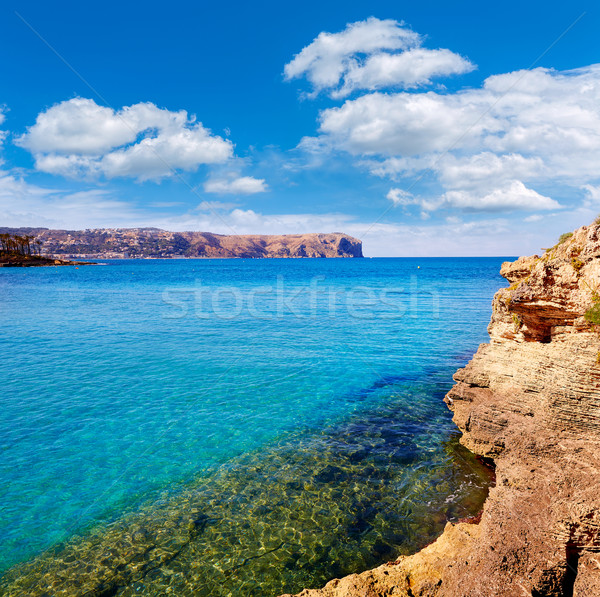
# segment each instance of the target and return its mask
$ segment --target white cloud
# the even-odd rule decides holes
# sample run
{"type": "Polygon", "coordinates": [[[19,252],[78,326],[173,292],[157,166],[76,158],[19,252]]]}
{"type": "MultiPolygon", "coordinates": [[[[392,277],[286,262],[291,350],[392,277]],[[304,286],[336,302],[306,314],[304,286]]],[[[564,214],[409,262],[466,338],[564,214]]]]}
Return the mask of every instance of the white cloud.
{"type": "MultiPolygon", "coordinates": [[[[6,117],[5,115],[6,107],[0,105],[0,126],[4,121],[6,117]]],[[[0,130],[0,146],[1,148],[3,144],[6,137],[8,133],[7,131],[0,130]]],[[[0,164],[2,164],[3,160],[0,156],[0,164]]]]}
{"type": "Polygon", "coordinates": [[[355,155],[373,155],[409,157],[431,152],[444,151],[454,146],[459,142],[461,147],[478,144],[484,131],[500,131],[500,125],[490,116],[476,120],[477,114],[484,112],[465,102],[460,95],[442,95],[432,92],[422,93],[401,93],[392,95],[379,93],[368,94],[355,100],[346,101],[342,107],[324,110],[320,115],[320,131],[336,147],[355,155]]]}
{"type": "MultiPolygon", "coordinates": [[[[491,151],[495,153],[550,157],[564,170],[566,153],[575,152],[580,155],[600,149],[600,64],[572,71],[558,72],[541,68],[487,78],[482,88],[447,94],[433,92],[385,94],[373,93],[345,102],[342,107],[325,110],[320,114],[320,130],[330,143],[351,153],[401,157],[405,158],[432,152],[453,152],[460,150],[491,151]]],[[[590,160],[585,160],[584,168],[590,167],[590,160]]]]}
{"type": "Polygon", "coordinates": [[[39,114],[34,125],[28,128],[26,133],[17,139],[17,144],[32,152],[36,160],[36,169],[46,172],[71,177],[89,176],[132,177],[139,180],[158,179],[171,175],[175,170],[194,171],[202,164],[220,164],[233,156],[233,146],[231,142],[213,134],[184,110],[174,112],[159,108],[151,103],[140,103],[117,110],[97,105],[92,99],[76,98],[60,103],[39,114]]]}
{"type": "Polygon", "coordinates": [[[562,207],[557,201],[542,195],[524,185],[521,181],[513,180],[484,194],[480,193],[477,189],[448,191],[438,198],[432,199],[417,197],[408,192],[398,188],[392,188],[386,196],[396,206],[418,205],[425,212],[455,208],[466,211],[498,212],[502,211],[519,210],[532,211],[561,209],[562,207]]]}
{"type": "Polygon", "coordinates": [[[141,212],[125,202],[112,197],[109,191],[101,189],[91,189],[75,192],[45,188],[32,184],[8,171],[0,171],[0,214],[2,214],[2,225],[16,227],[84,228],[92,226],[112,226],[117,221],[131,221],[144,217],[141,212]]]}
{"type": "Polygon", "coordinates": [[[91,99],[75,98],[55,105],[38,115],[35,124],[28,128],[28,132],[19,138],[18,144],[36,154],[52,153],[89,155],[94,156],[104,153],[116,147],[134,142],[140,130],[126,115],[132,116],[132,107],[116,113],[112,108],[99,106],[91,99]]]}
{"type": "Polygon", "coordinates": [[[582,186],[582,188],[585,192],[587,201],[590,204],[596,204],[600,203],[600,185],[595,185],[587,184],[582,186]]]}
{"type": "Polygon", "coordinates": [[[376,156],[370,156],[357,162],[362,166],[367,169],[370,173],[383,178],[388,178],[395,180],[418,174],[419,172],[436,168],[441,156],[436,152],[426,153],[421,156],[404,158],[400,157],[390,157],[383,159],[376,156]]]}
{"type": "Polygon", "coordinates": [[[217,201],[203,201],[197,206],[196,210],[200,212],[208,211],[209,212],[219,211],[231,209],[237,207],[237,204],[233,203],[217,201]]]}
{"type": "Polygon", "coordinates": [[[538,193],[532,189],[526,187],[521,181],[515,180],[505,186],[497,188],[482,196],[476,193],[463,190],[454,190],[446,192],[443,196],[440,207],[454,207],[470,211],[495,211],[526,210],[530,211],[560,209],[562,206],[554,200],[538,193]]]}
{"type": "Polygon", "coordinates": [[[418,177],[430,169],[440,187],[438,200],[421,200],[413,202],[430,211],[435,205],[467,210],[557,209],[558,203],[540,191],[550,183],[563,189],[563,195],[580,197],[584,185],[598,185],[600,181],[600,64],[563,72],[540,68],[492,76],[479,88],[450,93],[427,92],[386,94],[374,92],[321,112],[319,136],[311,141],[312,145],[343,151],[359,157],[372,174],[397,180],[418,177]]]}
{"type": "Polygon", "coordinates": [[[470,188],[477,189],[489,185],[491,180],[494,185],[516,179],[545,177],[550,175],[541,157],[537,156],[526,157],[519,154],[497,154],[487,151],[464,157],[457,157],[451,154],[443,157],[436,165],[440,180],[446,188],[452,189],[459,188],[470,188]]]}
{"type": "Polygon", "coordinates": [[[360,89],[373,90],[392,87],[412,88],[430,84],[432,78],[470,72],[475,68],[472,63],[460,56],[446,49],[431,50],[422,48],[416,48],[397,54],[381,53],[375,54],[366,59],[363,64],[356,62],[350,63],[341,88],[332,92],[332,97],[337,98],[345,97],[354,91],[360,89]]]}
{"type": "Polygon", "coordinates": [[[209,180],[204,183],[204,191],[209,193],[224,194],[242,194],[246,195],[266,192],[268,187],[264,179],[258,179],[248,176],[244,176],[231,179],[217,179],[209,180]]]}
{"type": "Polygon", "coordinates": [[[542,220],[544,216],[543,216],[539,214],[532,214],[534,215],[527,216],[524,220],[525,222],[532,223],[537,222],[542,220]]]}
{"type": "MultiPolygon", "coordinates": [[[[0,200],[6,201],[10,200],[16,203],[21,199],[29,197],[34,197],[45,196],[51,193],[50,190],[28,184],[24,179],[19,178],[7,171],[0,171],[0,200]]],[[[7,208],[6,202],[2,207],[7,208]]]]}
{"type": "Polygon", "coordinates": [[[475,68],[468,60],[446,49],[432,50],[420,48],[422,36],[394,20],[382,20],[372,17],[366,20],[348,24],[342,32],[336,33],[322,32],[284,67],[284,76],[288,80],[305,76],[313,87],[313,96],[326,89],[332,97],[343,97],[358,89],[372,90],[387,87],[398,87],[409,88],[429,84],[432,77],[466,73],[475,68]]]}
{"type": "Polygon", "coordinates": [[[392,202],[394,206],[403,206],[415,204],[419,204],[419,200],[412,195],[411,193],[399,188],[392,188],[385,197],[392,202]]]}

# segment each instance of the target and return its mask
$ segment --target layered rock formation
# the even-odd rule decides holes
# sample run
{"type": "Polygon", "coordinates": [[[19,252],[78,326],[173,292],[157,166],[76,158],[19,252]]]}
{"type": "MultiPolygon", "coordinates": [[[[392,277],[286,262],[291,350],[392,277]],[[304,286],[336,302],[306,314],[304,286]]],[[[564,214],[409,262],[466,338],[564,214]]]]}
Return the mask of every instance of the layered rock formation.
{"type": "Polygon", "coordinates": [[[88,229],[80,231],[64,230],[52,230],[41,228],[0,228],[0,232],[31,235],[40,242],[42,253],[58,257],[101,258],[185,258],[303,258],[362,257],[362,242],[343,233],[282,235],[222,235],[203,232],[170,232],[154,228],[110,229],[88,229]]]}
{"type": "Polygon", "coordinates": [[[600,362],[600,224],[582,228],[540,257],[534,256],[503,264],[501,272],[511,285],[495,294],[489,344],[482,345],[469,364],[454,375],[456,383],[445,399],[463,436],[461,442],[475,453],[494,461],[498,483],[491,490],[478,524],[448,524],[441,538],[417,554],[358,575],[332,581],[322,590],[304,590],[302,597],[447,596],[451,597],[530,596],[562,596],[591,597],[600,594],[600,362]]]}

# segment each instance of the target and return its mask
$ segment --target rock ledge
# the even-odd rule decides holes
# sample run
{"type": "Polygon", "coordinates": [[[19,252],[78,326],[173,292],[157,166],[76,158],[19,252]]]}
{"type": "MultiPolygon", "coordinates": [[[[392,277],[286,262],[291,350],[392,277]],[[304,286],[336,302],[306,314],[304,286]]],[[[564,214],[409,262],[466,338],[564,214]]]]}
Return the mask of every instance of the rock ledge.
{"type": "Polygon", "coordinates": [[[367,572],[332,581],[322,589],[302,591],[301,597],[409,597],[571,596],[586,597],[600,594],[600,339],[600,327],[593,323],[594,306],[600,305],[600,224],[581,228],[541,256],[523,257],[512,263],[504,263],[501,272],[511,285],[496,292],[489,329],[490,344],[482,344],[470,363],[454,375],[456,383],[445,399],[463,436],[461,442],[473,452],[494,461],[498,484],[491,490],[478,524],[448,524],[440,538],[421,552],[367,572]]]}

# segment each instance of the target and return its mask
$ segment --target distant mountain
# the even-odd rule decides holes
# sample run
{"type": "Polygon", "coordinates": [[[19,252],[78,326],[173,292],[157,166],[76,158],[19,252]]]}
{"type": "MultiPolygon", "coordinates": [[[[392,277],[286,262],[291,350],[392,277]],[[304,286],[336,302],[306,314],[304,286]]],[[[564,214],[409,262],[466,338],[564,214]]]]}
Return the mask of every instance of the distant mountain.
{"type": "Polygon", "coordinates": [[[41,242],[42,253],[50,256],[76,258],[289,258],[319,257],[332,258],[362,257],[362,241],[342,233],[318,233],[291,235],[222,235],[203,232],[171,232],[153,228],[118,228],[74,230],[53,230],[45,228],[0,228],[0,232],[21,235],[31,235],[41,242]]]}

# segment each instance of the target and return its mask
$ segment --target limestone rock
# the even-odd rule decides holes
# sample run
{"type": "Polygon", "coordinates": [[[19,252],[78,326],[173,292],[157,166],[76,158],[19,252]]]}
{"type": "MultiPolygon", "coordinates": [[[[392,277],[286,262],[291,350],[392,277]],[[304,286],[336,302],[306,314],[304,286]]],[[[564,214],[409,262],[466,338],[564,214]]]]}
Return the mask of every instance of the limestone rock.
{"type": "Polygon", "coordinates": [[[597,362],[600,348],[600,329],[585,318],[586,311],[600,303],[600,224],[579,228],[572,236],[540,256],[524,257],[502,266],[501,272],[511,285],[496,292],[490,326],[490,343],[481,346],[469,364],[455,374],[456,384],[445,398],[463,435],[460,442],[477,454],[494,460],[498,484],[491,490],[478,525],[448,525],[440,538],[431,546],[394,564],[332,582],[322,589],[302,592],[305,597],[412,596],[468,597],[559,596],[591,597],[600,594],[600,366],[597,362]]]}

